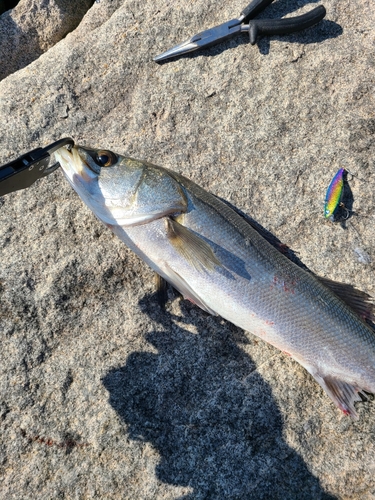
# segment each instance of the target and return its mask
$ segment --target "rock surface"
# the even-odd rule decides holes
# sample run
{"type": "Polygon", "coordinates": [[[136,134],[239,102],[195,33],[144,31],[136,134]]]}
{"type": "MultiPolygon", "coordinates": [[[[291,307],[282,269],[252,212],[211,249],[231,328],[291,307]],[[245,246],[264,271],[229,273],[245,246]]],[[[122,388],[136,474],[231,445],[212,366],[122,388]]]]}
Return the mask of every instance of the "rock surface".
{"type": "MultiPolygon", "coordinates": [[[[375,497],[375,402],[356,404],[360,419],[355,422],[340,414],[313,379],[293,360],[221,319],[213,317],[172,295],[165,313],[156,305],[152,272],[96,220],[71,189],[60,171],[24,190],[0,198],[0,331],[2,346],[0,357],[0,489],[2,498],[237,499],[371,499],[375,497]]],[[[327,18],[316,27],[293,36],[263,38],[252,48],[245,34],[199,53],[158,65],[151,58],[199,31],[237,16],[245,5],[240,0],[205,2],[102,0],[91,7],[77,28],[42,55],[30,31],[23,32],[37,60],[0,82],[1,164],[31,149],[69,135],[82,144],[111,149],[177,170],[247,213],[294,250],[309,268],[320,275],[352,284],[374,296],[375,91],[374,9],[369,1],[326,0],[327,18]],[[350,181],[357,215],[346,222],[346,229],[324,220],[322,213],[326,187],[340,166],[356,174],[350,181]]],[[[312,9],[305,1],[278,1],[262,15],[274,17],[312,9]]],[[[13,59],[5,44],[0,46],[2,61],[13,59]]],[[[38,22],[25,11],[25,27],[38,22]]],[[[0,18],[3,28],[14,12],[7,12],[0,18]]],[[[39,14],[46,2],[33,0],[39,14]]]]}
{"type": "MultiPolygon", "coordinates": [[[[0,18],[0,51],[3,63],[0,67],[0,79],[2,79],[27,65],[36,59],[43,53],[53,46],[78,26],[86,12],[93,5],[93,0],[86,0],[75,2],[68,0],[21,0],[14,8],[6,11],[0,18]]],[[[0,1],[0,14],[3,8],[0,1]]]]}

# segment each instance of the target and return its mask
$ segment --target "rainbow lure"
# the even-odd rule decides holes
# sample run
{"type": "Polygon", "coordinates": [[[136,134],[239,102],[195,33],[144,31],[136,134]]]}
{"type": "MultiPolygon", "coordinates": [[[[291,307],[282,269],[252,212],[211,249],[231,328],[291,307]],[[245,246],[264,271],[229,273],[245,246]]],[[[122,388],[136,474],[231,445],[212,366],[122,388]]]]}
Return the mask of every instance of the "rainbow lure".
{"type": "Polygon", "coordinates": [[[343,193],[345,178],[346,180],[347,171],[341,167],[338,171],[333,178],[327,190],[325,201],[324,212],[325,217],[328,218],[334,216],[335,211],[339,205],[340,205],[343,193]]]}

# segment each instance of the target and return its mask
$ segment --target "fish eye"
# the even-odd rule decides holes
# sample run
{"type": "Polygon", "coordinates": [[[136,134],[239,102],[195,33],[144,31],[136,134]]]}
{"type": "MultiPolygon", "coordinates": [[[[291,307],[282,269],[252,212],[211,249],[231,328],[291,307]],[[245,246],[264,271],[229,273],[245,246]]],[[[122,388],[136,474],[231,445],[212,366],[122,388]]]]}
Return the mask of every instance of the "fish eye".
{"type": "Polygon", "coordinates": [[[94,157],[96,163],[101,167],[110,167],[114,165],[117,161],[117,156],[113,153],[111,151],[105,150],[101,150],[96,154],[95,159],[94,157]]]}

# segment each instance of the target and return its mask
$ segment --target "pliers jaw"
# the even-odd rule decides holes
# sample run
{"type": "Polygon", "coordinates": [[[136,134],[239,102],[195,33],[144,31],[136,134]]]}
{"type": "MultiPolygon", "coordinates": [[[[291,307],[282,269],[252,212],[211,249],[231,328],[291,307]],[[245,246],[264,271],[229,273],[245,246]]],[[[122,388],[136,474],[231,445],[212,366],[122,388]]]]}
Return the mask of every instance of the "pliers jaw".
{"type": "Polygon", "coordinates": [[[54,171],[60,166],[58,162],[50,166],[51,155],[58,149],[65,146],[74,146],[74,141],[70,138],[65,138],[57,141],[44,148],[37,148],[6,164],[0,167],[0,196],[22,189],[29,187],[37,180],[48,175],[54,171]]]}
{"type": "Polygon", "coordinates": [[[160,62],[166,59],[179,56],[196,50],[200,48],[207,48],[234,36],[237,33],[241,32],[241,18],[239,19],[233,19],[214,27],[201,32],[193,36],[186,41],[179,44],[159,55],[154,58],[154,62],[160,62]]]}

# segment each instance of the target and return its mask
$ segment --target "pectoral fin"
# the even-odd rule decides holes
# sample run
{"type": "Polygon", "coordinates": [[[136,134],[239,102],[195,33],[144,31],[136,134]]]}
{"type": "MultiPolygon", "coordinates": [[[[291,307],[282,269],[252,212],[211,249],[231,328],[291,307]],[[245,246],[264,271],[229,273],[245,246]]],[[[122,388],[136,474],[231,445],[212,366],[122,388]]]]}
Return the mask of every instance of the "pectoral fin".
{"type": "Polygon", "coordinates": [[[192,231],[171,218],[166,218],[167,236],[170,242],[178,253],[182,255],[187,262],[188,262],[198,270],[212,271],[217,266],[222,266],[222,265],[215,255],[209,244],[192,231]]]}

